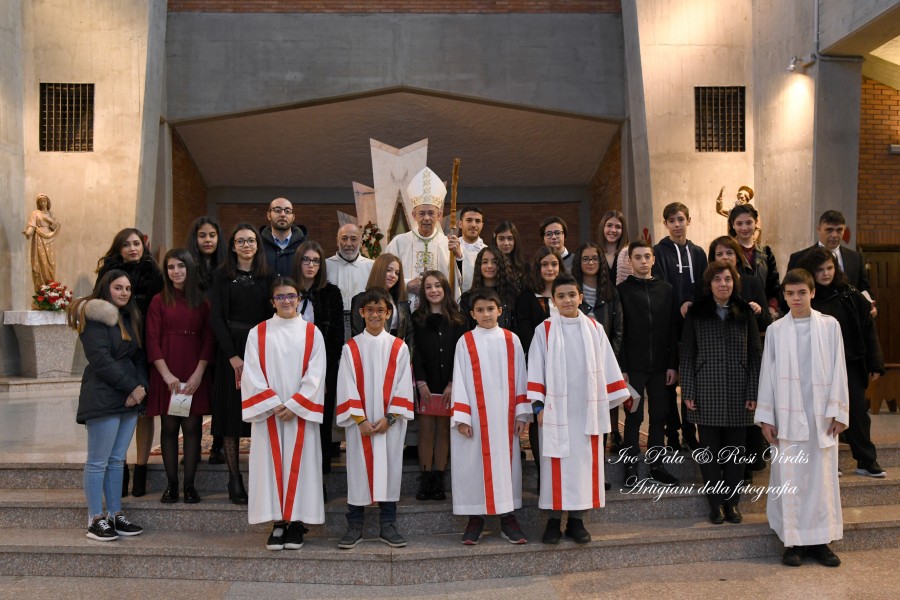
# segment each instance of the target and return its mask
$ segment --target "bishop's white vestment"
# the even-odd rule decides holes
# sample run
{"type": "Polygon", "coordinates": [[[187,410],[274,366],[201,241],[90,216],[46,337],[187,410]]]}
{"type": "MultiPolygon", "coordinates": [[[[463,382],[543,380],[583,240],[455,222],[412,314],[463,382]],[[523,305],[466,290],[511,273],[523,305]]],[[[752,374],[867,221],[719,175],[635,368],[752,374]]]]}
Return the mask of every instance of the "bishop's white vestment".
{"type": "Polygon", "coordinates": [[[454,514],[465,515],[506,514],[522,506],[522,485],[519,437],[515,432],[515,421],[531,421],[531,405],[526,398],[526,367],[524,353],[518,337],[510,331],[497,327],[490,329],[477,327],[459,339],[455,350],[452,395],[451,435],[452,495],[454,514]],[[472,426],[473,438],[461,434],[457,428],[460,423],[472,426]]]}
{"type": "Polygon", "coordinates": [[[320,426],[323,420],[326,359],[323,337],[316,327],[300,318],[285,319],[275,316],[251,329],[246,343],[241,384],[243,420],[252,424],[252,442],[250,451],[248,519],[250,524],[282,520],[318,524],[325,523],[321,465],[320,426]],[[273,414],[273,410],[282,405],[297,416],[284,422],[273,414]]]}
{"type": "Polygon", "coordinates": [[[413,230],[393,237],[385,249],[385,253],[397,255],[402,262],[405,280],[409,281],[420,276],[426,270],[436,270],[441,272],[449,278],[451,259],[448,243],[448,238],[438,225],[430,237],[423,237],[413,230]]]}

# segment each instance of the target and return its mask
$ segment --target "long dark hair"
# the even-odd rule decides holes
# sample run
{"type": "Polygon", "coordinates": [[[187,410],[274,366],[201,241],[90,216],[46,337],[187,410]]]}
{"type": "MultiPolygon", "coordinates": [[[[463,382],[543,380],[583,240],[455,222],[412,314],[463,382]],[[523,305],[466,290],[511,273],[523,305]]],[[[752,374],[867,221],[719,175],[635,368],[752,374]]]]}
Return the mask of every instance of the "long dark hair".
{"type": "Polygon", "coordinates": [[[587,242],[580,245],[574,253],[572,263],[571,274],[577,282],[580,289],[584,290],[584,275],[581,266],[581,260],[585,250],[592,248],[597,251],[599,262],[599,269],[597,275],[598,284],[597,291],[597,298],[606,301],[611,301],[614,297],[614,290],[612,284],[609,279],[609,271],[606,267],[603,251],[598,244],[591,242],[587,242]]]}
{"type": "MultiPolygon", "coordinates": [[[[616,253],[620,252],[622,248],[629,244],[629,237],[627,231],[625,218],[623,212],[616,210],[611,210],[605,213],[604,213],[599,222],[599,238],[605,246],[606,240],[604,232],[606,223],[612,218],[619,220],[622,226],[622,232],[620,237],[616,244],[616,253]]],[[[606,251],[600,250],[600,256],[603,257],[606,251]]]]}
{"type": "Polygon", "coordinates": [[[318,290],[324,287],[327,283],[326,262],[323,249],[319,243],[311,240],[306,240],[298,248],[292,262],[292,279],[298,285],[303,281],[302,268],[302,260],[306,253],[311,250],[317,253],[320,262],[319,269],[313,281],[312,285],[308,291],[318,290]]]}
{"type": "Polygon", "coordinates": [[[815,281],[815,275],[818,268],[824,263],[830,261],[834,264],[835,270],[835,274],[831,285],[836,287],[839,286],[847,285],[849,280],[841,268],[836,256],[829,249],[822,247],[815,247],[802,255],[798,262],[797,267],[806,270],[812,277],[816,285],[822,285],[815,281]]]}
{"type": "Polygon", "coordinates": [[[122,247],[131,235],[136,235],[142,243],[143,248],[143,252],[138,262],[150,262],[154,265],[158,266],[152,256],[146,238],[142,232],[136,228],[126,228],[119,231],[115,236],[111,245],[104,255],[98,260],[96,271],[98,274],[108,261],[113,263],[124,262],[121,253],[122,247]]]}
{"type": "Polygon", "coordinates": [[[433,277],[437,279],[444,292],[444,296],[441,302],[441,314],[451,325],[458,326],[465,324],[466,320],[453,298],[448,279],[442,272],[434,270],[430,270],[422,273],[420,288],[418,296],[418,305],[413,315],[413,319],[417,325],[424,326],[427,318],[431,313],[430,304],[426,296],[425,284],[427,277],[433,277]]]}
{"type": "Polygon", "coordinates": [[[386,275],[389,265],[393,262],[397,262],[400,267],[400,271],[398,275],[398,281],[388,292],[395,302],[405,301],[408,299],[406,286],[403,273],[403,266],[402,262],[396,255],[385,253],[376,258],[374,262],[365,289],[378,288],[386,289],[386,275]]]}
{"type": "Polygon", "coordinates": [[[736,231],[734,228],[734,222],[739,215],[746,214],[750,214],[758,225],[759,219],[759,214],[757,209],[751,204],[740,204],[733,207],[730,211],[727,218],[728,234],[733,237],[737,237],[736,231]]]}
{"type": "Polygon", "coordinates": [[[232,230],[228,240],[227,259],[223,266],[228,277],[233,278],[237,276],[238,266],[237,256],[233,248],[237,233],[242,230],[249,230],[254,234],[256,241],[256,253],[253,258],[251,265],[251,275],[254,277],[264,277],[269,275],[269,269],[266,262],[265,253],[260,235],[258,229],[249,223],[238,223],[232,230]]]}
{"type": "Polygon", "coordinates": [[[197,267],[198,278],[202,285],[206,282],[210,282],[212,274],[216,268],[225,263],[227,249],[222,238],[221,229],[217,220],[209,216],[201,216],[194,220],[190,226],[188,235],[185,240],[184,246],[191,255],[197,267]],[[197,239],[199,229],[207,224],[212,226],[216,232],[217,243],[215,252],[211,255],[204,254],[200,249],[197,239]]]}
{"type": "Polygon", "coordinates": [[[497,246],[496,236],[502,233],[507,232],[511,233],[514,239],[514,246],[512,252],[506,257],[506,261],[514,279],[521,280],[516,283],[521,285],[529,272],[529,266],[526,260],[522,256],[521,237],[515,224],[510,221],[502,221],[494,228],[493,235],[493,240],[494,246],[497,246]]]}
{"type": "Polygon", "coordinates": [[[481,265],[484,254],[489,253],[497,260],[498,265],[497,284],[495,288],[501,298],[505,302],[509,302],[514,300],[518,292],[513,275],[510,271],[506,258],[499,249],[492,245],[488,245],[481,249],[475,258],[472,289],[485,287],[484,280],[481,270],[481,265]]]}
{"type": "Polygon", "coordinates": [[[559,273],[564,271],[563,262],[561,256],[556,250],[546,246],[542,246],[536,251],[531,264],[529,275],[528,288],[536,294],[541,294],[547,286],[541,276],[541,260],[546,257],[552,255],[558,260],[559,273]]]}
{"type": "Polygon", "coordinates": [[[176,299],[176,290],[168,275],[168,261],[173,259],[184,263],[186,270],[186,276],[183,287],[183,294],[188,307],[192,309],[199,308],[205,301],[199,283],[197,266],[188,250],[181,248],[175,248],[168,251],[163,260],[163,276],[164,286],[161,293],[163,302],[169,306],[174,306],[176,299]]]}
{"type": "MultiPolygon", "coordinates": [[[[111,283],[117,279],[124,277],[131,283],[131,280],[127,273],[118,269],[112,269],[105,273],[98,281],[91,294],[76,300],[67,307],[67,325],[80,334],[84,329],[86,321],[84,313],[87,304],[90,300],[99,299],[114,305],[110,292],[111,283]]],[[[142,328],[141,316],[132,294],[126,306],[119,309],[118,324],[123,341],[130,341],[133,337],[139,346],[141,345],[141,337],[140,333],[142,328]],[[125,326],[121,316],[121,312],[126,312],[130,318],[132,329],[130,333],[125,326]]]]}

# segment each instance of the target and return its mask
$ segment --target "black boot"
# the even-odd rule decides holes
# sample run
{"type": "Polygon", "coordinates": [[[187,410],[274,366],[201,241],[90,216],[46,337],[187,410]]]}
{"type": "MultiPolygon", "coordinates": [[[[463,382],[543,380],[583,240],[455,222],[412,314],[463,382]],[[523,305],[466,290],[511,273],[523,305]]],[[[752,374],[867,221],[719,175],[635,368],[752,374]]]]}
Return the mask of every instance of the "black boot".
{"type": "Polygon", "coordinates": [[[126,497],[129,495],[130,473],[128,464],[124,464],[123,467],[122,492],[122,497],[126,497]]]}
{"type": "Polygon", "coordinates": [[[419,483],[419,487],[416,495],[416,499],[421,501],[430,500],[433,487],[433,476],[431,471],[422,471],[417,479],[419,483]]]}
{"type": "Polygon", "coordinates": [[[246,491],[241,473],[237,473],[229,478],[228,487],[228,492],[230,501],[235,504],[244,505],[248,504],[248,496],[246,491]]]}
{"type": "Polygon", "coordinates": [[[446,497],[444,481],[444,471],[436,471],[432,472],[432,478],[431,500],[442,501],[446,500],[446,497]]]}
{"type": "Polygon", "coordinates": [[[135,497],[143,497],[146,493],[146,487],[147,465],[135,465],[133,482],[132,487],[132,495],[135,497]]]}

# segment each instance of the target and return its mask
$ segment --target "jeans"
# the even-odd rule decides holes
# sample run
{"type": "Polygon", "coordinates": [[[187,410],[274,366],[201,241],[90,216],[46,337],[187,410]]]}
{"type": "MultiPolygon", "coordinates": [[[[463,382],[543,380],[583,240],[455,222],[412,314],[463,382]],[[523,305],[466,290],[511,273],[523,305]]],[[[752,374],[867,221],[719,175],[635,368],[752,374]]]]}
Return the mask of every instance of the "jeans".
{"type": "MultiPolygon", "coordinates": [[[[397,506],[397,502],[389,502],[383,501],[378,503],[380,511],[380,525],[382,526],[396,522],[397,506]]],[[[348,504],[348,511],[346,515],[348,523],[362,525],[364,521],[364,507],[348,504]]]]}
{"type": "Polygon", "coordinates": [[[132,411],[111,416],[91,419],[86,422],[88,438],[88,449],[84,472],[83,483],[89,514],[89,523],[95,517],[103,514],[103,501],[105,496],[107,512],[113,514],[121,511],[123,469],[127,451],[136,427],[138,412],[132,411]]]}

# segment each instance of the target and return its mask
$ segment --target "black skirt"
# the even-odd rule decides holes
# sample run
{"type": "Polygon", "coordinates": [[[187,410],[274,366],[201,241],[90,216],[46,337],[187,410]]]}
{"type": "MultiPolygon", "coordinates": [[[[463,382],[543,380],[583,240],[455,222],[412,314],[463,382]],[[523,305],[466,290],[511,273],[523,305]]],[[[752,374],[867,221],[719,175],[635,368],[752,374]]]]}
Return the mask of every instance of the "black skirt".
{"type": "MultiPolygon", "coordinates": [[[[217,436],[240,437],[251,437],[251,425],[242,421],[242,401],[241,390],[235,387],[235,372],[228,358],[219,347],[216,354],[214,386],[214,391],[211,403],[212,425],[212,435],[217,436]]],[[[249,334],[250,328],[237,327],[231,324],[230,330],[234,347],[241,350],[241,358],[249,334]]]]}

